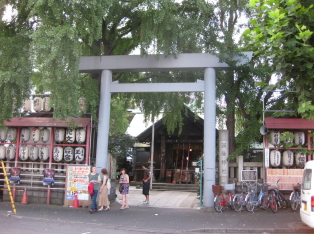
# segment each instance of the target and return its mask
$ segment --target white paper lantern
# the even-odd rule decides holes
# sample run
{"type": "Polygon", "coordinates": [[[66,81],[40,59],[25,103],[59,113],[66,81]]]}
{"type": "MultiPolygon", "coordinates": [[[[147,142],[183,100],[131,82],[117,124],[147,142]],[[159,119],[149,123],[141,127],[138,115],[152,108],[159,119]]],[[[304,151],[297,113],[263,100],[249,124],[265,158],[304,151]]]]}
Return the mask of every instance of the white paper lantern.
{"type": "Polygon", "coordinates": [[[42,109],[43,111],[47,112],[51,111],[51,107],[49,107],[50,99],[50,97],[45,97],[43,98],[42,109]]]}
{"type": "Polygon", "coordinates": [[[294,155],[292,151],[288,150],[289,151],[284,151],[283,154],[283,165],[287,167],[291,167],[293,165],[294,161],[294,155]]]}
{"type": "Polygon", "coordinates": [[[84,143],[86,139],[86,130],[83,128],[78,128],[76,131],[76,141],[80,144],[84,143]]]}
{"type": "Polygon", "coordinates": [[[63,148],[59,146],[55,147],[54,148],[54,156],[53,154],[54,161],[59,162],[63,159],[63,148]]]}
{"type": "Polygon", "coordinates": [[[40,130],[40,135],[41,141],[45,143],[49,141],[50,136],[50,132],[49,129],[45,128],[44,128],[40,130]]]}
{"type": "Polygon", "coordinates": [[[23,102],[23,106],[22,107],[24,112],[32,111],[31,110],[31,100],[29,99],[25,99],[23,102]]]}
{"type": "Polygon", "coordinates": [[[4,145],[0,145],[0,160],[4,160],[6,157],[6,147],[4,145]]]}
{"type": "Polygon", "coordinates": [[[6,149],[6,156],[7,160],[13,160],[15,157],[15,147],[13,145],[9,145],[6,149]]]}
{"type": "Polygon", "coordinates": [[[301,168],[304,168],[304,166],[306,162],[306,157],[303,153],[299,152],[300,153],[297,153],[295,157],[297,158],[295,158],[296,160],[296,165],[301,168]]]}
{"type": "Polygon", "coordinates": [[[7,140],[11,141],[11,142],[16,140],[17,133],[17,129],[15,128],[10,128],[12,127],[8,128],[7,135],[7,140]]]}
{"type": "Polygon", "coordinates": [[[49,157],[49,150],[47,146],[42,146],[42,148],[40,148],[39,157],[40,161],[46,161],[49,157]]]}
{"type": "Polygon", "coordinates": [[[7,129],[0,129],[0,141],[5,141],[7,138],[7,129]]]}
{"type": "Polygon", "coordinates": [[[271,130],[270,133],[271,139],[271,143],[276,146],[279,145],[280,145],[280,137],[281,135],[279,130],[271,130]]]}
{"type": "Polygon", "coordinates": [[[38,158],[39,154],[39,150],[37,146],[33,145],[32,145],[29,150],[29,157],[32,161],[36,161],[38,158]]]}
{"type": "Polygon", "coordinates": [[[32,138],[35,143],[37,143],[40,139],[40,129],[38,128],[33,128],[32,131],[32,138]]]}
{"type": "Polygon", "coordinates": [[[78,101],[80,108],[82,112],[86,112],[86,104],[85,106],[86,98],[84,97],[80,97],[78,101]]]}
{"type": "MultiPolygon", "coordinates": [[[[291,139],[285,140],[284,143],[286,144],[293,143],[294,139],[293,138],[291,139]]],[[[290,135],[291,133],[293,136],[293,132],[289,131],[286,132],[290,135]]]]}
{"type": "Polygon", "coordinates": [[[42,102],[43,102],[41,97],[35,97],[33,100],[33,107],[34,111],[38,112],[42,110],[42,102]]]}
{"type": "Polygon", "coordinates": [[[66,141],[71,144],[72,143],[75,141],[75,129],[70,129],[69,127],[66,131],[66,141]]]}
{"type": "Polygon", "coordinates": [[[77,147],[75,150],[75,161],[78,162],[82,162],[84,159],[85,153],[85,149],[82,147],[77,147]]]}
{"type": "Polygon", "coordinates": [[[19,156],[20,160],[24,161],[28,159],[29,155],[29,147],[26,145],[21,145],[20,147],[19,156]]]}
{"type": "Polygon", "coordinates": [[[272,150],[270,154],[270,164],[274,167],[278,167],[280,165],[281,161],[281,152],[277,150],[272,150]]]}
{"type": "Polygon", "coordinates": [[[295,132],[295,144],[298,145],[304,145],[305,141],[305,136],[304,132],[295,132]]]}
{"type": "Polygon", "coordinates": [[[65,148],[64,149],[64,159],[66,162],[70,162],[73,161],[74,153],[74,149],[71,147],[67,147],[65,148]]]}
{"type": "Polygon", "coordinates": [[[21,141],[24,142],[25,142],[29,141],[30,137],[30,129],[28,128],[22,128],[21,131],[21,141]]]}
{"type": "Polygon", "coordinates": [[[59,143],[63,142],[64,140],[65,132],[64,128],[55,128],[55,141],[59,143]]]}

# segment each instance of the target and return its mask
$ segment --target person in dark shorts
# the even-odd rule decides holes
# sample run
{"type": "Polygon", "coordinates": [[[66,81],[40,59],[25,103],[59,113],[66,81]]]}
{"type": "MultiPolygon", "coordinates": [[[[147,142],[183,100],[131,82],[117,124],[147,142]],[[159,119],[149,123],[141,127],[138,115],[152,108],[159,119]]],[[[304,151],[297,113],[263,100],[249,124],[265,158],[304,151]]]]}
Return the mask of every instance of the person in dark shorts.
{"type": "Polygon", "coordinates": [[[143,203],[148,204],[149,202],[149,194],[150,184],[151,174],[149,170],[148,171],[148,167],[147,164],[143,164],[142,167],[144,170],[143,187],[143,194],[145,197],[145,201],[143,201],[143,203]]]}

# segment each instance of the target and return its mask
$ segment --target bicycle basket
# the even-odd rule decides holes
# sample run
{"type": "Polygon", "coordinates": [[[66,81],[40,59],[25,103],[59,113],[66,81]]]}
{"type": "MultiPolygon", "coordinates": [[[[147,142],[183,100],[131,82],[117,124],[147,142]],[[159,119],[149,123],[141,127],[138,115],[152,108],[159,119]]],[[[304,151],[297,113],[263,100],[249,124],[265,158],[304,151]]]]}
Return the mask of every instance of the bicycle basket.
{"type": "Polygon", "coordinates": [[[223,186],[216,185],[212,185],[212,192],[215,193],[222,193],[223,187],[223,186]]]}
{"type": "Polygon", "coordinates": [[[257,191],[257,186],[253,185],[254,186],[248,186],[248,192],[251,192],[256,193],[257,191]]]}

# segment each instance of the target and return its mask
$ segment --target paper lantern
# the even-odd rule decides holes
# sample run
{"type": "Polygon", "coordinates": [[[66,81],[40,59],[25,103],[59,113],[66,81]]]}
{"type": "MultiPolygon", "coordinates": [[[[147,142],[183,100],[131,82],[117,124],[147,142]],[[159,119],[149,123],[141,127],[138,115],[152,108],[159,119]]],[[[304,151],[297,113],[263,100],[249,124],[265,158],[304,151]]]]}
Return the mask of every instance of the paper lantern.
{"type": "Polygon", "coordinates": [[[86,130],[83,128],[78,128],[76,131],[76,141],[80,144],[84,143],[86,138],[86,130]]]}
{"type": "Polygon", "coordinates": [[[32,111],[31,110],[31,100],[29,99],[25,99],[23,102],[22,108],[24,112],[32,111]]]}
{"type": "Polygon", "coordinates": [[[296,165],[301,168],[304,168],[304,166],[306,162],[306,157],[303,153],[299,152],[300,153],[297,153],[295,157],[296,161],[296,165]]]}
{"type": "Polygon", "coordinates": [[[305,136],[304,132],[295,132],[295,144],[298,145],[304,145],[305,141],[305,136]]]}
{"type": "Polygon", "coordinates": [[[5,141],[7,138],[7,129],[0,129],[0,141],[5,141]]]}
{"type": "Polygon", "coordinates": [[[29,156],[30,160],[35,161],[38,159],[39,154],[39,150],[37,146],[33,145],[31,146],[30,147],[29,152],[29,156]]]}
{"type": "Polygon", "coordinates": [[[75,150],[75,161],[78,162],[82,162],[84,159],[85,153],[85,149],[82,147],[77,147],[75,150]]]}
{"type": "Polygon", "coordinates": [[[65,131],[63,128],[55,128],[55,141],[59,143],[60,143],[64,141],[65,131]]]}
{"type": "Polygon", "coordinates": [[[15,157],[15,147],[13,145],[9,145],[6,149],[6,156],[7,160],[13,160],[15,157]]]}
{"type": "Polygon", "coordinates": [[[271,143],[276,146],[279,145],[280,145],[280,135],[281,135],[279,130],[271,130],[270,133],[271,139],[271,143]]]}
{"type": "Polygon", "coordinates": [[[0,145],[0,160],[4,160],[6,157],[6,147],[4,145],[0,145]]]}
{"type": "MultiPolygon", "coordinates": [[[[293,143],[293,139],[294,141],[293,137],[292,139],[285,140],[284,143],[286,144],[293,143]]],[[[289,131],[287,131],[288,134],[292,134],[293,136],[293,132],[289,131]]]]}
{"type": "Polygon", "coordinates": [[[293,165],[294,161],[294,156],[293,152],[289,150],[290,151],[284,151],[283,154],[283,165],[287,167],[291,167],[293,165]]]}
{"type": "Polygon", "coordinates": [[[274,151],[271,151],[270,156],[270,164],[274,167],[278,167],[280,165],[281,161],[281,155],[280,151],[276,150],[272,150],[274,151]]]}
{"type": "Polygon", "coordinates": [[[75,129],[70,129],[69,127],[66,131],[66,141],[71,144],[72,143],[75,141],[75,129]]]}
{"type": "Polygon", "coordinates": [[[85,106],[86,98],[84,97],[80,97],[78,101],[80,108],[82,112],[86,112],[86,104],[85,106]]]}
{"type": "Polygon", "coordinates": [[[16,140],[17,133],[17,129],[15,128],[10,128],[12,127],[8,128],[7,135],[7,140],[11,141],[11,142],[16,140]]]}
{"type": "Polygon", "coordinates": [[[50,97],[45,97],[43,98],[42,109],[43,111],[47,112],[51,111],[51,107],[49,107],[50,99],[50,97]]]}
{"type": "Polygon", "coordinates": [[[40,148],[39,157],[40,161],[46,161],[49,157],[49,150],[47,146],[42,146],[42,148],[40,148]]]}
{"type": "Polygon", "coordinates": [[[54,154],[53,152],[54,156],[53,154],[54,161],[59,162],[63,159],[63,148],[59,146],[55,147],[54,148],[54,154]]]}
{"type": "Polygon", "coordinates": [[[22,128],[21,131],[21,141],[24,142],[25,142],[29,141],[30,137],[30,129],[28,128],[22,128]]]}
{"type": "Polygon", "coordinates": [[[43,102],[41,97],[35,97],[33,100],[33,107],[34,111],[38,112],[42,110],[42,102],[43,102]]]}
{"type": "Polygon", "coordinates": [[[64,159],[66,162],[70,162],[73,161],[74,153],[74,149],[71,147],[67,147],[65,148],[64,149],[64,159]]]}
{"type": "Polygon", "coordinates": [[[41,141],[45,143],[49,141],[50,136],[50,132],[49,129],[45,128],[44,128],[40,130],[40,135],[41,141]]]}
{"type": "Polygon", "coordinates": [[[29,147],[26,145],[21,145],[20,147],[19,156],[20,160],[24,161],[28,159],[29,155],[29,147]]]}
{"type": "Polygon", "coordinates": [[[32,131],[32,138],[35,143],[37,143],[40,139],[40,129],[38,128],[33,128],[32,131]]]}

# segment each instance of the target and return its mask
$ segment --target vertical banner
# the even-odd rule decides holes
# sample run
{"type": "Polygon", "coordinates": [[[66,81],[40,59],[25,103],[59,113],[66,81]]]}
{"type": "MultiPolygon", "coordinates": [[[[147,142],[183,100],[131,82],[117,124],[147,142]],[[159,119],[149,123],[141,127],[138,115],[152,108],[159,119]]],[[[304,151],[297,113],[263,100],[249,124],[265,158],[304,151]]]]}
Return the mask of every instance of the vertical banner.
{"type": "Polygon", "coordinates": [[[74,200],[74,195],[77,195],[79,201],[88,201],[89,199],[88,186],[89,180],[88,176],[90,173],[90,166],[67,166],[67,176],[65,192],[66,192],[65,196],[65,200],[74,200]]]}
{"type": "Polygon", "coordinates": [[[269,148],[267,147],[265,147],[265,168],[269,168],[269,148]]]}
{"type": "Polygon", "coordinates": [[[229,149],[228,134],[228,130],[220,130],[219,133],[219,185],[223,186],[224,184],[228,184],[229,174],[229,166],[228,159],[229,149]]]}

